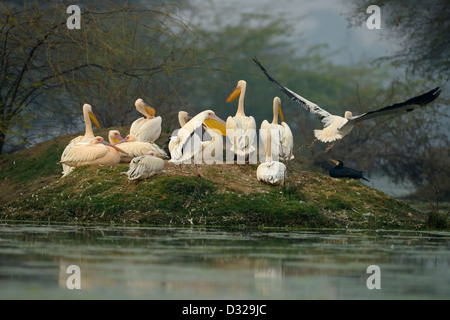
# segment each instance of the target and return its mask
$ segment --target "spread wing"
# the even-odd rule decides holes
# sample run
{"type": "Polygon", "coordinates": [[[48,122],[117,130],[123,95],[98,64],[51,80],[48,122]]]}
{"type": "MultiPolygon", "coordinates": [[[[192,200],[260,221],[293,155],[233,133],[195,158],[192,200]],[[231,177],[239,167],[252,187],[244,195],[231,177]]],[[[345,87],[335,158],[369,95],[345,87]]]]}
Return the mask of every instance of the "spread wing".
{"type": "Polygon", "coordinates": [[[321,108],[316,104],[302,97],[296,93],[282,85],[278,82],[271,76],[270,76],[266,70],[255,57],[253,60],[257,66],[261,69],[270,81],[274,83],[292,100],[299,104],[312,114],[318,114],[319,118],[326,128],[329,124],[329,120],[326,120],[332,115],[325,110],[321,108]]]}
{"type": "Polygon", "coordinates": [[[441,91],[439,87],[421,95],[414,97],[403,102],[394,104],[377,110],[368,112],[357,116],[350,117],[348,120],[352,124],[380,116],[391,114],[399,114],[408,112],[412,111],[417,108],[425,106],[433,101],[440,95],[441,91]]]}

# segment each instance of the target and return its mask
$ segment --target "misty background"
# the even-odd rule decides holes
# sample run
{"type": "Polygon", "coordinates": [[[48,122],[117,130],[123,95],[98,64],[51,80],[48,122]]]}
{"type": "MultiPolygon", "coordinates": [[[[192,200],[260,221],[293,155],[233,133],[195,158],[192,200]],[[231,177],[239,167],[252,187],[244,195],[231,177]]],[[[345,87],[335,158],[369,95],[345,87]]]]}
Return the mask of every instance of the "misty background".
{"type": "Polygon", "coordinates": [[[68,30],[65,24],[68,16],[66,9],[71,3],[64,1],[4,1],[0,4],[2,24],[0,53],[2,58],[0,100],[2,114],[0,140],[2,153],[13,153],[54,137],[84,131],[81,108],[84,103],[91,104],[102,127],[127,126],[141,115],[135,110],[134,101],[139,97],[150,103],[163,118],[163,132],[170,132],[178,127],[177,114],[181,109],[193,114],[212,108],[222,120],[236,113],[237,103],[226,104],[225,100],[238,81],[244,79],[248,84],[245,105],[245,114],[254,116],[258,127],[263,120],[272,118],[272,101],[274,96],[280,96],[287,123],[293,130],[297,161],[306,169],[327,172],[332,165],[330,158],[339,158],[348,166],[364,171],[371,181],[367,184],[396,197],[410,195],[430,201],[449,200],[449,74],[448,41],[450,33],[449,1],[440,1],[286,0],[275,1],[257,0],[236,1],[191,0],[185,1],[79,1],[81,12],[81,30],[68,30]],[[288,98],[260,72],[251,61],[256,56],[272,75],[284,85],[332,113],[342,115],[347,109],[358,114],[406,100],[438,86],[443,90],[441,96],[430,106],[401,117],[385,117],[366,121],[324,155],[325,144],[317,143],[312,151],[303,147],[314,139],[313,130],[322,128],[320,121],[288,98]],[[373,3],[381,8],[381,29],[367,29],[366,22],[370,15],[365,10],[373,3]]]}

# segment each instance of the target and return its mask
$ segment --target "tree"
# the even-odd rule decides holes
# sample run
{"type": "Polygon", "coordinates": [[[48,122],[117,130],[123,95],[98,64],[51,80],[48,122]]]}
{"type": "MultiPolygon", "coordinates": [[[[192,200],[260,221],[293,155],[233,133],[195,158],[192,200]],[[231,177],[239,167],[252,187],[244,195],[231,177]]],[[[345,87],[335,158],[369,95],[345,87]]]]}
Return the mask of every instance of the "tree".
{"type": "Polygon", "coordinates": [[[159,105],[172,96],[166,88],[171,89],[166,80],[176,72],[199,64],[195,59],[195,49],[188,46],[183,37],[189,37],[190,30],[177,15],[177,7],[164,4],[158,4],[133,6],[124,1],[102,2],[82,5],[81,29],[69,29],[66,24],[68,18],[67,7],[62,1],[24,2],[22,6],[12,3],[1,3],[0,8],[0,20],[2,25],[0,32],[0,154],[7,141],[19,144],[31,134],[36,136],[38,127],[42,130],[41,134],[49,136],[72,131],[81,117],[81,107],[83,103],[91,103],[103,126],[122,125],[140,115],[135,112],[133,103],[136,98],[141,97],[159,105]],[[53,123],[55,119],[62,121],[63,127],[58,127],[53,123]]]}
{"type": "Polygon", "coordinates": [[[397,65],[405,67],[412,72],[430,79],[441,77],[448,82],[450,78],[450,58],[448,54],[450,50],[450,2],[446,0],[357,0],[349,0],[354,8],[348,18],[352,26],[359,26],[364,24],[368,18],[366,11],[369,5],[376,5],[380,7],[381,13],[382,30],[389,30],[383,34],[399,43],[401,49],[391,56],[385,58],[397,65]]]}

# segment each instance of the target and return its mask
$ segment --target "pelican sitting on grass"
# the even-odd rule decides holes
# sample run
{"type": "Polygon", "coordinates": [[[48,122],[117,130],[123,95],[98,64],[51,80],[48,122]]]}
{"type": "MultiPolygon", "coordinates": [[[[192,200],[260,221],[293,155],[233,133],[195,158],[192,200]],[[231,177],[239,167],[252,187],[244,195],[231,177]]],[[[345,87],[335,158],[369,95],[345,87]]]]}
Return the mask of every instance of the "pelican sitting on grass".
{"type": "Polygon", "coordinates": [[[269,75],[265,69],[255,57],[253,60],[256,64],[264,73],[270,81],[276,84],[289,98],[298,103],[311,113],[318,115],[325,129],[320,130],[314,130],[315,139],[311,144],[311,148],[318,140],[325,143],[333,143],[326,148],[325,152],[332,148],[335,143],[351,132],[354,126],[358,126],[360,122],[381,116],[393,114],[404,114],[418,108],[425,106],[433,101],[440,95],[441,91],[438,87],[423,94],[412,98],[400,103],[398,103],[376,110],[368,112],[355,116],[350,111],[346,111],[343,117],[332,114],[321,108],[316,104],[302,97],[296,93],[282,85],[269,75]]]}
{"type": "Polygon", "coordinates": [[[159,173],[163,171],[164,165],[164,161],[161,159],[155,156],[153,152],[149,152],[148,154],[133,158],[130,163],[129,170],[123,173],[127,175],[129,180],[142,180],[150,177],[159,173]]]}
{"type": "Polygon", "coordinates": [[[286,175],[286,166],[282,163],[278,161],[272,161],[271,144],[271,135],[267,133],[266,138],[266,142],[264,148],[266,157],[265,161],[258,166],[256,174],[258,180],[265,183],[272,185],[277,185],[284,184],[285,179],[286,175]]]}
{"type": "MultiPolygon", "coordinates": [[[[88,104],[83,104],[83,116],[85,124],[85,132],[84,136],[79,136],[71,140],[64,150],[61,156],[61,160],[66,157],[69,152],[72,148],[78,144],[86,144],[90,142],[94,137],[92,126],[92,122],[100,130],[100,126],[92,110],[92,106],[88,104]]],[[[63,177],[67,176],[74,168],[65,164],[62,164],[63,169],[62,176],[63,177]]]]}
{"type": "Polygon", "coordinates": [[[151,152],[158,157],[167,157],[167,153],[154,142],[149,142],[137,141],[134,135],[130,134],[123,138],[121,136],[119,130],[110,130],[108,135],[110,143],[120,147],[120,148],[126,152],[126,154],[121,154],[121,162],[131,162],[132,158],[145,155],[151,152]]]}
{"type": "Polygon", "coordinates": [[[63,155],[60,163],[73,167],[77,167],[89,165],[110,165],[120,163],[120,156],[119,152],[126,153],[126,152],[119,148],[108,143],[101,137],[98,136],[93,138],[87,143],[79,143],[71,148],[67,154],[63,155]]]}

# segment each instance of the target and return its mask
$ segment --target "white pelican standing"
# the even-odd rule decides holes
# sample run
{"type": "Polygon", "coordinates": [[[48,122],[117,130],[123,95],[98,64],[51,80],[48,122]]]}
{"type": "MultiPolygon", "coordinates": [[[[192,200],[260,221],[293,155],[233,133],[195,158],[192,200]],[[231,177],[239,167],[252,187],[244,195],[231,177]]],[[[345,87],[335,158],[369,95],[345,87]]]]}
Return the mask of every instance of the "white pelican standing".
{"type": "Polygon", "coordinates": [[[108,143],[100,136],[96,136],[89,141],[89,143],[79,143],[71,148],[69,152],[61,158],[60,163],[73,167],[77,167],[89,165],[108,165],[120,163],[120,156],[119,152],[126,152],[119,148],[108,143]]]}
{"type": "MultiPolygon", "coordinates": [[[[80,143],[85,143],[83,144],[89,143],[92,138],[94,138],[93,128],[92,127],[92,122],[100,130],[100,126],[92,110],[92,106],[88,104],[83,104],[83,114],[85,125],[85,132],[84,136],[79,136],[71,140],[64,150],[61,156],[61,161],[65,157],[74,146],[80,143]]],[[[62,177],[67,176],[75,168],[62,163],[63,173],[62,177]]]]}
{"type": "Polygon", "coordinates": [[[226,121],[226,130],[233,130],[233,136],[231,140],[232,145],[231,149],[235,155],[247,157],[255,150],[254,144],[256,135],[256,123],[253,116],[246,116],[244,110],[244,103],[246,88],[246,80],[239,80],[236,87],[228,97],[226,102],[230,102],[234,100],[239,96],[238,107],[235,117],[229,116],[226,121]]]}
{"type": "Polygon", "coordinates": [[[145,155],[151,152],[156,156],[161,157],[167,157],[166,152],[162,149],[154,142],[147,142],[137,141],[135,137],[131,133],[124,138],[122,138],[118,130],[110,130],[108,136],[110,143],[116,146],[121,146],[119,147],[127,153],[125,154],[121,153],[121,162],[129,162],[135,157],[145,155]]]}
{"type": "Polygon", "coordinates": [[[145,179],[159,173],[163,170],[164,164],[163,160],[155,156],[153,152],[149,152],[148,154],[140,156],[133,158],[130,163],[129,170],[123,174],[127,174],[129,180],[136,180],[145,179]]]}
{"type": "Polygon", "coordinates": [[[271,142],[271,135],[267,133],[266,138],[266,142],[264,148],[266,157],[265,161],[258,166],[256,174],[258,180],[268,184],[275,185],[279,185],[284,183],[286,174],[286,166],[282,163],[278,161],[272,161],[271,142]]]}
{"type": "Polygon", "coordinates": [[[275,97],[273,101],[273,119],[271,124],[266,120],[263,121],[260,128],[261,130],[265,130],[265,133],[271,133],[272,139],[276,136],[277,140],[278,150],[278,155],[279,159],[284,160],[290,160],[294,158],[293,154],[293,136],[289,126],[284,121],[284,116],[282,112],[281,105],[281,101],[279,97],[275,97]],[[278,115],[280,116],[281,124],[282,125],[278,124],[278,115]]]}
{"type": "Polygon", "coordinates": [[[138,119],[133,122],[130,128],[130,134],[134,136],[137,141],[148,142],[154,142],[159,138],[161,131],[162,118],[159,116],[155,118],[155,109],[146,103],[139,97],[135,102],[136,110],[145,116],[138,119]]]}
{"type": "Polygon", "coordinates": [[[364,113],[354,117],[351,111],[346,111],[343,117],[331,114],[314,103],[302,97],[279,83],[267,73],[265,69],[255,57],[254,60],[255,64],[264,72],[268,79],[276,84],[289,98],[298,103],[311,113],[319,115],[320,120],[324,126],[324,130],[314,130],[315,139],[311,145],[319,140],[325,143],[333,143],[326,148],[325,152],[332,148],[336,141],[341,139],[345,136],[350,133],[354,126],[359,124],[362,121],[390,114],[402,114],[424,106],[432,102],[440,95],[440,91],[439,87],[421,95],[414,97],[403,102],[394,104],[380,109],[364,113]]]}
{"type": "Polygon", "coordinates": [[[210,127],[217,130],[224,136],[226,131],[225,127],[225,123],[222,119],[218,118],[212,110],[207,110],[198,114],[187,122],[184,126],[177,131],[177,134],[171,137],[168,147],[171,155],[169,162],[178,164],[181,172],[183,175],[182,166],[183,163],[191,163],[191,159],[194,158],[194,162],[197,176],[201,176],[198,169],[198,159],[202,160],[202,153],[205,148],[212,141],[203,142],[200,137],[196,136],[196,130],[199,130],[204,124],[205,120],[213,120],[208,122],[210,127]]]}

